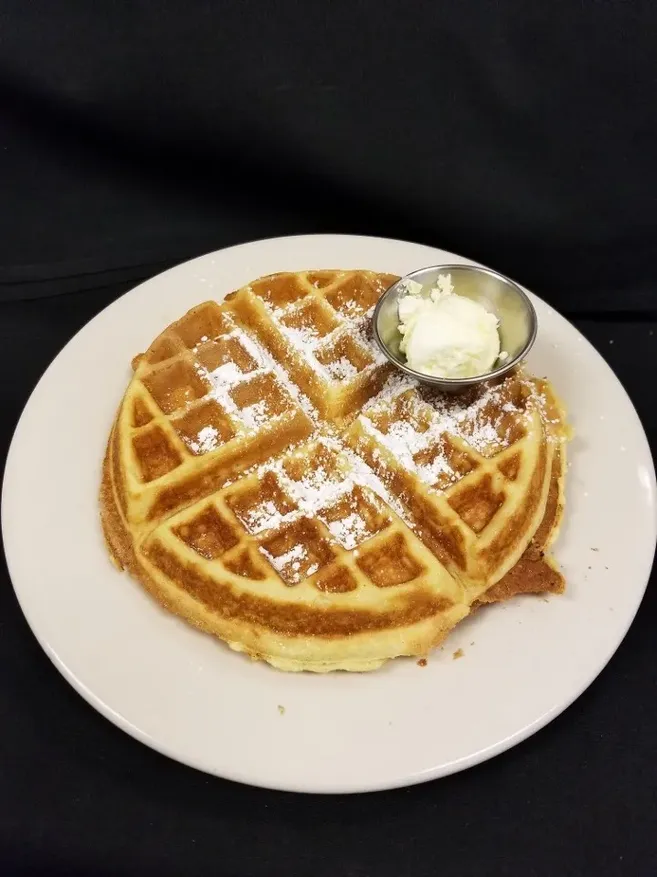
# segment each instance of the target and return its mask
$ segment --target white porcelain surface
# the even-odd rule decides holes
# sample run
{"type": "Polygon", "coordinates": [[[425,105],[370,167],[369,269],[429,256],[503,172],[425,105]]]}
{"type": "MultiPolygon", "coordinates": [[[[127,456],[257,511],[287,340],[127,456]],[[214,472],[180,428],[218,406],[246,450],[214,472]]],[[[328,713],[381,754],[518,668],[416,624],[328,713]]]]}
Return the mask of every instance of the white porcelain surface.
{"type": "Polygon", "coordinates": [[[204,299],[217,298],[257,276],[278,271],[338,267],[405,273],[424,265],[468,260],[431,248],[398,241],[346,236],[309,236],[256,242],[207,255],[157,276],[116,301],[77,334],[46,371],[22,415],[8,458],[3,494],[2,522],[8,564],[18,598],[32,630],[58,669],[95,708],[134,737],[175,759],[219,776],[257,785],[302,791],[353,792],[405,785],[449,774],[480,762],[521,741],[559,714],[593,681],[619,645],[641,601],[652,563],[656,531],[655,474],[645,435],[627,395],[603,359],[572,325],[535,296],[540,331],[529,361],[535,373],[549,376],[568,406],[576,434],[571,446],[567,513],[556,553],[568,580],[568,593],[551,599],[523,598],[482,611],[462,624],[423,669],[412,660],[399,660],[372,674],[287,675],[248,660],[161,610],[134,582],[114,569],[105,552],[98,520],[97,496],[104,445],[114,414],[129,378],[131,356],[144,349],[162,328],[204,299]],[[465,656],[458,661],[451,657],[461,647],[465,656]]]}

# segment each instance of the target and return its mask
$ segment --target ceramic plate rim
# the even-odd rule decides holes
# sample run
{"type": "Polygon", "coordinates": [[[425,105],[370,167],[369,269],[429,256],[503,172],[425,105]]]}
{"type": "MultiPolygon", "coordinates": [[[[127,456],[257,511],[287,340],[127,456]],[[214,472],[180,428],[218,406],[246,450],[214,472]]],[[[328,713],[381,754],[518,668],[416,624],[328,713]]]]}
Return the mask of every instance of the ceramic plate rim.
{"type": "MultiPolygon", "coordinates": [[[[262,248],[317,247],[328,252],[349,246],[375,249],[388,247],[399,250],[432,253],[443,262],[478,263],[436,248],[396,240],[349,235],[299,235],[289,237],[264,239],[213,252],[181,264],[140,284],[117,299],[80,329],[51,362],[30,395],[15,429],[7,457],[2,493],[2,528],[8,569],[19,604],[36,639],[60,672],[87,702],[117,726],[148,746],[173,759],[197,769],[235,781],[267,788],[301,792],[342,793],[374,791],[411,785],[447,775],[480,763],[518,744],[540,729],[562,712],[586,690],[607,664],[624,638],[640,605],[650,574],[657,530],[655,473],[648,441],[636,411],[620,382],[598,351],[586,340],[587,356],[597,359],[597,366],[607,370],[607,380],[616,381],[630,407],[634,420],[627,428],[632,430],[645,458],[647,468],[646,501],[651,513],[652,544],[645,546],[642,572],[633,592],[633,599],[625,609],[622,623],[616,624],[613,640],[605,649],[591,672],[555,704],[509,735],[449,762],[428,764],[424,769],[398,776],[381,774],[380,778],[358,779],[352,782],[343,777],[335,781],[305,782],[291,773],[287,780],[268,781],[266,777],[260,778],[247,768],[210,765],[186,752],[173,749],[143,730],[93,691],[52,645],[37,619],[19,570],[20,538],[8,518],[21,503],[13,488],[21,458],[21,441],[40,391],[63,357],[78,345],[80,337],[125,305],[125,301],[153,295],[162,278],[185,274],[212,259],[222,261],[229,254],[243,253],[257,260],[257,250],[262,248]]],[[[534,294],[528,293],[533,302],[552,314],[557,313],[534,294]]],[[[360,267],[378,267],[364,264],[360,267]]]]}

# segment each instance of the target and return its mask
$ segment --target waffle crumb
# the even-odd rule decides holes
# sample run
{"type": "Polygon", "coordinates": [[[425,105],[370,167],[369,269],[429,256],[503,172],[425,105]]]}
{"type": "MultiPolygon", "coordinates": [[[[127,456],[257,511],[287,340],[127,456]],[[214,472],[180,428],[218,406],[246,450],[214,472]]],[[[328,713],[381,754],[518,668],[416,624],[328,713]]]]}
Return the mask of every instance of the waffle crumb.
{"type": "Polygon", "coordinates": [[[452,656],[453,660],[456,660],[462,658],[465,654],[463,649],[459,648],[454,652],[452,656]]]}

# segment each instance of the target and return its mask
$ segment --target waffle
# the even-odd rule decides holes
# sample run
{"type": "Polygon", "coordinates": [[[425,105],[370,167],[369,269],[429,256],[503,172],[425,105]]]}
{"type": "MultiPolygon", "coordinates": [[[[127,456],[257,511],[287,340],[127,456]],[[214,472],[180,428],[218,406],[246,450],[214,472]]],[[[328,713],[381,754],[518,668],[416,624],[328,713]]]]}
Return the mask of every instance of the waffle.
{"type": "Polygon", "coordinates": [[[371,314],[379,295],[397,278],[363,271],[315,271],[265,277],[229,295],[223,304],[204,303],[167,328],[133,364],[134,373],[115,420],[106,451],[101,492],[101,519],[111,556],[169,609],[238,650],[285,670],[371,670],[395,656],[426,656],[473,608],[521,593],[560,592],[564,581],[548,555],[562,516],[566,434],[565,416],[549,385],[519,372],[458,397],[435,394],[393,371],[370,338],[371,314]]]}

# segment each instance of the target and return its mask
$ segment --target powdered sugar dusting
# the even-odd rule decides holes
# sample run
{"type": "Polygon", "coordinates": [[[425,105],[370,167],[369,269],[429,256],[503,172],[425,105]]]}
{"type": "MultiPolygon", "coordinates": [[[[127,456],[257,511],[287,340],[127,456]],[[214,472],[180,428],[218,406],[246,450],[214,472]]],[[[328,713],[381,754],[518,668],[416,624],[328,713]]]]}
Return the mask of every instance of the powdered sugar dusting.
{"type": "Polygon", "coordinates": [[[282,523],[283,519],[276,506],[271,500],[248,510],[245,523],[251,533],[257,534],[265,530],[277,528],[282,523]]]}
{"type": "MultiPolygon", "coordinates": [[[[307,551],[304,545],[298,543],[285,553],[277,556],[273,555],[262,546],[260,546],[260,550],[268,560],[271,565],[289,582],[293,584],[301,580],[302,577],[300,573],[302,562],[307,559],[307,551]]],[[[318,565],[314,564],[305,571],[306,575],[311,575],[312,566],[315,572],[318,565]]]]}
{"type": "Polygon", "coordinates": [[[357,512],[352,512],[351,514],[337,521],[331,521],[327,523],[328,528],[335,540],[341,544],[346,550],[352,550],[362,543],[368,534],[367,525],[357,512]]]}
{"type": "MultiPolygon", "coordinates": [[[[390,494],[378,477],[359,455],[344,446],[342,440],[336,436],[324,435],[285,458],[263,464],[256,469],[257,477],[261,479],[268,473],[273,473],[280,488],[294,507],[285,513],[280,512],[273,501],[266,501],[249,511],[245,523],[252,535],[260,535],[268,531],[277,531],[303,518],[314,518],[324,522],[328,532],[327,537],[347,550],[351,550],[373,535],[360,514],[357,502],[352,500],[356,488],[364,489],[365,500],[376,505],[380,499],[410,526],[407,515],[398,500],[390,494]],[[307,462],[308,468],[300,477],[291,478],[285,466],[286,460],[307,462]],[[320,462],[322,449],[337,455],[337,468],[329,470],[320,462]]],[[[279,557],[273,565],[278,570],[277,563],[283,563],[279,557]]]]}
{"type": "Polygon", "coordinates": [[[189,446],[194,453],[199,454],[207,453],[215,449],[219,445],[218,436],[219,438],[218,430],[214,427],[209,425],[202,428],[199,432],[196,441],[188,441],[189,446]]]}
{"type": "Polygon", "coordinates": [[[339,380],[349,379],[357,375],[358,371],[354,365],[345,357],[339,358],[339,360],[332,362],[327,366],[327,370],[332,378],[339,380]]]}
{"type": "Polygon", "coordinates": [[[234,386],[246,378],[235,362],[227,362],[214,370],[211,374],[211,379],[214,384],[221,383],[234,386]]]}
{"type": "Polygon", "coordinates": [[[325,437],[324,441],[328,447],[332,447],[338,453],[347,466],[352,484],[358,484],[370,490],[385,503],[410,527],[412,524],[401,502],[392,494],[388,490],[379,477],[360,455],[356,454],[352,449],[344,445],[335,437],[325,437]]]}
{"type": "Polygon", "coordinates": [[[294,346],[303,350],[311,350],[315,348],[320,340],[320,336],[317,330],[312,327],[303,326],[301,327],[293,327],[282,324],[281,326],[283,333],[291,341],[294,346]]]}
{"type": "Polygon", "coordinates": [[[253,405],[241,409],[240,413],[243,421],[248,429],[252,430],[256,430],[264,424],[268,418],[268,410],[266,400],[261,400],[253,405]]]}
{"type": "Polygon", "coordinates": [[[322,340],[318,332],[314,329],[310,327],[292,327],[285,324],[279,319],[285,312],[280,312],[277,321],[278,328],[292,347],[314,371],[325,378],[327,374],[326,370],[317,359],[315,355],[316,351],[322,340]]]}
{"type": "Polygon", "coordinates": [[[310,401],[291,380],[287,372],[271,355],[266,349],[239,327],[235,327],[224,337],[237,339],[256,364],[256,369],[244,374],[235,362],[227,362],[210,372],[203,366],[198,363],[196,367],[198,374],[210,381],[212,388],[210,396],[218,401],[232,418],[249,430],[253,430],[264,424],[267,420],[266,401],[242,410],[233,401],[231,393],[239,384],[264,374],[271,373],[309,417],[317,423],[317,412],[310,401]]]}
{"type": "Polygon", "coordinates": [[[376,342],[374,341],[372,323],[375,306],[373,306],[356,321],[353,334],[356,340],[365,347],[374,361],[375,366],[387,364],[388,360],[376,342]]]}
{"type": "Polygon", "coordinates": [[[510,400],[505,400],[501,386],[485,388],[477,398],[461,402],[458,397],[436,396],[428,403],[423,401],[417,390],[417,383],[407,378],[394,375],[375,398],[366,407],[358,419],[364,430],[426,484],[432,487],[438,482],[453,481],[456,477],[450,462],[449,445],[445,443],[446,436],[452,436],[466,443],[476,457],[509,446],[509,430],[501,429],[502,415],[512,413],[514,422],[529,421],[529,411],[510,400]],[[403,406],[390,417],[395,405],[403,406]],[[494,410],[498,412],[496,416],[491,415],[494,410]]]}
{"type": "MultiPolygon", "coordinates": [[[[351,489],[353,482],[341,473],[329,473],[324,466],[313,462],[313,456],[311,452],[307,457],[309,467],[300,480],[293,479],[286,472],[282,461],[278,460],[272,463],[265,463],[258,469],[259,475],[269,472],[275,473],[278,483],[296,505],[296,511],[280,517],[279,525],[303,516],[314,517],[319,510],[334,503],[351,489]]],[[[322,445],[318,442],[315,446],[316,452],[322,445]]]]}
{"type": "Polygon", "coordinates": [[[446,455],[438,452],[431,462],[422,464],[416,463],[416,470],[422,481],[433,486],[440,480],[455,481],[457,477],[446,455]]]}
{"type": "MultiPolygon", "coordinates": [[[[322,336],[315,326],[291,326],[284,320],[289,314],[288,309],[268,307],[269,313],[276,322],[277,328],[308,366],[325,380],[349,381],[360,373],[346,356],[334,361],[321,363],[317,357],[320,351],[326,351],[343,336],[348,335],[364,347],[374,361],[365,367],[364,372],[388,361],[373,340],[371,333],[371,323],[374,307],[370,308],[365,314],[359,313],[357,307],[346,313],[334,314],[338,324],[329,332],[322,336]]],[[[291,311],[296,308],[293,304],[291,311]]]]}
{"type": "Polygon", "coordinates": [[[274,374],[277,379],[313,422],[317,422],[317,412],[308,397],[304,395],[290,378],[286,370],[271,355],[265,348],[256,342],[241,329],[236,329],[232,334],[239,339],[247,351],[257,362],[260,370],[264,372],[269,371],[274,374]]]}
{"type": "Polygon", "coordinates": [[[398,371],[394,371],[389,377],[379,393],[365,404],[363,410],[365,412],[391,402],[397,397],[408,390],[413,390],[419,386],[419,382],[398,371]]]}

